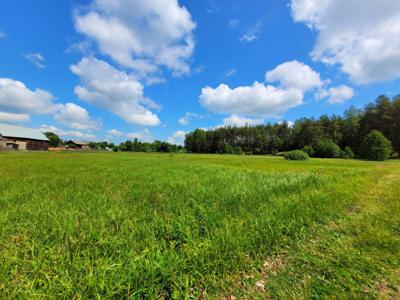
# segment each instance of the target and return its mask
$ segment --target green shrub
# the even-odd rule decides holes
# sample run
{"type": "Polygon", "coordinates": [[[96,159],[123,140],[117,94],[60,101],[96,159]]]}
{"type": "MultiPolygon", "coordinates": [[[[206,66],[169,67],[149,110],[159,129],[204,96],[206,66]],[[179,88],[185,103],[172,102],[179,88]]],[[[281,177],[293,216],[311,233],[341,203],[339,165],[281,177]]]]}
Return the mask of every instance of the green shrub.
{"type": "Polygon", "coordinates": [[[243,151],[241,147],[237,146],[233,146],[229,144],[225,144],[223,150],[219,153],[224,154],[229,154],[242,155],[243,153],[243,151]]]}
{"type": "Polygon", "coordinates": [[[314,155],[314,148],[311,146],[307,145],[303,147],[302,150],[302,151],[306,153],[311,157],[315,156],[314,155]]]}
{"type": "Polygon", "coordinates": [[[351,148],[352,147],[346,146],[344,150],[341,151],[341,156],[339,157],[346,159],[351,159],[355,158],[355,155],[351,148]]]}
{"type": "Polygon", "coordinates": [[[340,157],[341,153],[341,151],[340,147],[331,140],[329,139],[324,139],[317,143],[315,150],[314,156],[316,157],[325,158],[336,158],[340,157]]]}
{"type": "Polygon", "coordinates": [[[378,161],[383,161],[389,158],[392,152],[392,147],[391,143],[380,131],[376,130],[372,130],[364,139],[362,145],[361,152],[362,158],[369,160],[378,161]]]}
{"type": "Polygon", "coordinates": [[[226,154],[233,154],[233,147],[229,144],[225,144],[224,146],[223,153],[226,154]]]}
{"type": "Polygon", "coordinates": [[[242,155],[243,153],[243,151],[241,147],[237,146],[235,147],[233,147],[233,152],[231,153],[238,155],[242,155]]]}
{"type": "Polygon", "coordinates": [[[294,151],[286,152],[284,154],[284,158],[287,160],[307,160],[309,159],[309,155],[303,151],[299,150],[292,150],[294,151]]]}

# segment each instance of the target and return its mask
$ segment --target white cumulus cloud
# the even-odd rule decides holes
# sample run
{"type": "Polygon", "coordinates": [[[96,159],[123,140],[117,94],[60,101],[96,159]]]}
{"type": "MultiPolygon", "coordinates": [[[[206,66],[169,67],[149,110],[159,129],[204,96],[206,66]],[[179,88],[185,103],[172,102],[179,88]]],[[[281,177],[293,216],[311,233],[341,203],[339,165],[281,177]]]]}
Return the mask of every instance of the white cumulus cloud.
{"type": "Polygon", "coordinates": [[[73,129],[82,130],[95,130],[99,129],[100,123],[91,119],[87,110],[84,108],[73,103],[66,103],[65,105],[61,105],[58,110],[54,117],[57,121],[66,126],[73,129]]]}
{"type": "Polygon", "coordinates": [[[308,92],[312,92],[318,100],[330,96],[329,103],[344,101],[352,97],[349,92],[349,88],[343,86],[326,90],[325,86],[329,84],[329,80],[322,81],[320,74],[304,63],[295,60],[282,63],[273,69],[266,72],[265,79],[271,84],[256,82],[249,86],[241,86],[232,88],[225,84],[221,84],[216,88],[206,87],[202,89],[199,99],[202,106],[214,113],[227,114],[232,116],[225,119],[228,123],[230,120],[232,124],[244,124],[248,123],[251,125],[260,123],[266,118],[279,118],[288,110],[303,104],[304,95],[308,92]]]}
{"type": "Polygon", "coordinates": [[[127,138],[132,140],[136,138],[141,141],[146,142],[152,142],[154,139],[150,131],[146,128],[142,130],[143,131],[129,133],[127,134],[126,135],[127,138]]]}
{"type": "Polygon", "coordinates": [[[124,133],[116,129],[111,129],[107,131],[107,136],[110,137],[116,137],[123,136],[124,134],[124,133]]]}
{"type": "Polygon", "coordinates": [[[135,132],[125,133],[119,130],[115,129],[111,129],[106,132],[107,136],[106,137],[111,139],[116,137],[125,138],[130,140],[134,140],[136,138],[139,140],[143,142],[150,142],[154,141],[154,139],[150,131],[146,128],[143,128],[145,129],[135,132]]]}
{"type": "Polygon", "coordinates": [[[400,77],[400,0],[350,0],[291,0],[291,10],[294,21],[306,23],[311,28],[318,32],[317,41],[311,54],[313,59],[329,65],[339,65],[342,71],[350,75],[351,80],[359,84],[366,84],[396,79],[400,77]]]}
{"type": "Polygon", "coordinates": [[[354,97],[354,93],[353,89],[345,85],[342,85],[337,87],[333,87],[328,90],[328,98],[327,102],[330,104],[340,104],[354,97]]]}
{"type": "Polygon", "coordinates": [[[294,89],[283,89],[257,82],[250,86],[243,86],[235,88],[231,88],[223,83],[216,88],[206,87],[201,90],[200,101],[201,105],[210,111],[216,113],[253,117],[258,118],[279,117],[289,109],[303,104],[303,94],[300,90],[294,89]]]}
{"type": "Polygon", "coordinates": [[[235,115],[230,115],[232,116],[223,119],[223,126],[235,126],[239,127],[248,126],[259,125],[264,123],[264,120],[262,119],[254,119],[246,118],[235,115]]]}
{"type": "Polygon", "coordinates": [[[4,112],[0,112],[0,122],[9,123],[15,123],[26,122],[30,121],[30,116],[27,114],[17,114],[4,112]]]}
{"type": "Polygon", "coordinates": [[[170,144],[182,145],[184,144],[185,136],[186,136],[186,132],[181,130],[178,130],[170,136],[167,140],[167,142],[172,143],[170,144]]]}
{"type": "Polygon", "coordinates": [[[274,69],[266,73],[266,80],[270,82],[279,82],[283,88],[294,88],[304,92],[311,89],[321,87],[323,84],[320,77],[320,74],[307,65],[298,61],[294,60],[279,65],[274,69]]]}
{"type": "Polygon", "coordinates": [[[150,99],[145,97],[143,93],[143,85],[133,76],[116,69],[106,62],[93,58],[84,58],[77,64],[71,66],[72,72],[80,77],[81,85],[75,87],[75,94],[82,100],[109,111],[120,117],[127,122],[140,125],[153,126],[159,125],[160,121],[156,114],[151,111],[151,109],[159,109],[158,105],[150,99]]]}
{"type": "Polygon", "coordinates": [[[32,90],[27,87],[22,82],[7,78],[0,78],[0,108],[1,110],[13,113],[23,113],[28,114],[32,113],[39,114],[47,114],[52,112],[58,107],[53,103],[54,97],[48,92],[41,89],[32,90]]]}
{"type": "Polygon", "coordinates": [[[190,72],[189,60],[194,50],[194,44],[193,31],[196,26],[190,14],[185,7],[179,5],[178,0],[92,0],[88,10],[75,13],[75,29],[95,42],[102,53],[108,55],[116,62],[125,67],[134,69],[140,73],[144,74],[156,72],[159,66],[165,66],[176,74],[185,74],[190,72]]]}

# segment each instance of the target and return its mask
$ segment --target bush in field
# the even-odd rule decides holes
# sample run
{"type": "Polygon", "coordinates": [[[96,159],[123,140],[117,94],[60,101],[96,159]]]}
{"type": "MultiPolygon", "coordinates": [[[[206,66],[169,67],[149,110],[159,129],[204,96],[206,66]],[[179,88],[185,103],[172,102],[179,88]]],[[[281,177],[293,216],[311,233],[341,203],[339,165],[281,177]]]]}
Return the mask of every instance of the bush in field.
{"type": "Polygon", "coordinates": [[[243,151],[241,147],[237,146],[233,146],[229,144],[225,144],[222,153],[225,154],[229,154],[242,155],[243,153],[243,151]]]}
{"type": "Polygon", "coordinates": [[[294,151],[286,152],[284,154],[284,158],[287,160],[307,160],[309,159],[309,155],[303,151],[299,150],[292,150],[294,151]]]}
{"type": "Polygon", "coordinates": [[[340,147],[331,140],[327,139],[325,139],[318,142],[315,148],[315,151],[314,155],[315,157],[326,158],[336,158],[340,157],[341,153],[341,151],[340,147]]]}
{"type": "Polygon", "coordinates": [[[223,154],[232,154],[233,152],[233,147],[229,144],[225,144],[223,150],[223,154]]]}
{"type": "Polygon", "coordinates": [[[392,152],[392,147],[391,143],[380,131],[376,130],[372,130],[364,139],[362,146],[361,153],[362,157],[368,160],[379,161],[383,161],[389,158],[392,152]]]}
{"type": "Polygon", "coordinates": [[[311,146],[307,145],[303,147],[302,150],[302,151],[306,153],[311,157],[315,156],[314,155],[314,148],[311,146]]]}
{"type": "Polygon", "coordinates": [[[232,153],[238,155],[242,155],[243,153],[243,151],[241,147],[237,146],[235,147],[233,147],[232,153]]]}
{"type": "Polygon", "coordinates": [[[344,150],[341,151],[341,158],[347,159],[351,159],[355,158],[355,155],[351,148],[352,147],[346,146],[344,150]]]}

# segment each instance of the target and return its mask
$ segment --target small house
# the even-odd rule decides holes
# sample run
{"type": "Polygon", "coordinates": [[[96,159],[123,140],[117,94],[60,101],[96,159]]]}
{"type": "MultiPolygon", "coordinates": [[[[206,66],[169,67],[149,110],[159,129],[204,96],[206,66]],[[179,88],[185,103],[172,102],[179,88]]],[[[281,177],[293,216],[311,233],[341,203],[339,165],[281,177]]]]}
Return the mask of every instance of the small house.
{"type": "Polygon", "coordinates": [[[66,148],[70,149],[81,150],[88,150],[90,149],[89,144],[88,142],[76,141],[70,140],[65,143],[66,147],[66,148]]]}
{"type": "Polygon", "coordinates": [[[3,124],[0,124],[0,151],[8,150],[47,151],[49,147],[49,140],[40,130],[22,127],[3,124]]]}

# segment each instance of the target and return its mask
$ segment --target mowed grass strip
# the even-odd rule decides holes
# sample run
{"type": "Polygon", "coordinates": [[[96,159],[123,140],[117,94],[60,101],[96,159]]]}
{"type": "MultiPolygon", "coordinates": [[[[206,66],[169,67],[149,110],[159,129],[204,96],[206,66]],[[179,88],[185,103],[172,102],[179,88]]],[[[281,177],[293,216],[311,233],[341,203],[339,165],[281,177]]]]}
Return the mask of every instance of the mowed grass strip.
{"type": "Polygon", "coordinates": [[[316,298],[320,295],[331,298],[396,299],[400,299],[400,163],[393,165],[389,173],[378,178],[376,184],[372,186],[361,195],[356,205],[349,210],[347,214],[335,221],[313,230],[313,235],[309,240],[295,244],[290,254],[292,263],[285,268],[270,280],[269,291],[272,298],[316,298]]]}
{"type": "Polygon", "coordinates": [[[232,288],[230,278],[239,274],[256,272],[264,260],[286,245],[301,245],[318,226],[324,226],[346,214],[348,209],[356,205],[360,195],[376,183],[376,178],[388,175],[393,163],[376,164],[368,162],[333,160],[312,160],[308,162],[287,162],[280,158],[203,155],[177,155],[102,153],[8,153],[0,155],[0,295],[4,298],[129,298],[137,299],[210,297],[226,293],[232,288]]]}
{"type": "Polygon", "coordinates": [[[308,229],[305,238],[287,241],[275,253],[268,255],[258,269],[252,272],[229,278],[231,285],[225,293],[227,299],[231,295],[241,299],[354,299],[400,299],[400,162],[393,163],[378,166],[379,171],[372,173],[370,177],[365,178],[364,185],[369,186],[358,197],[357,201],[340,216],[324,224],[315,224],[308,229]]]}

